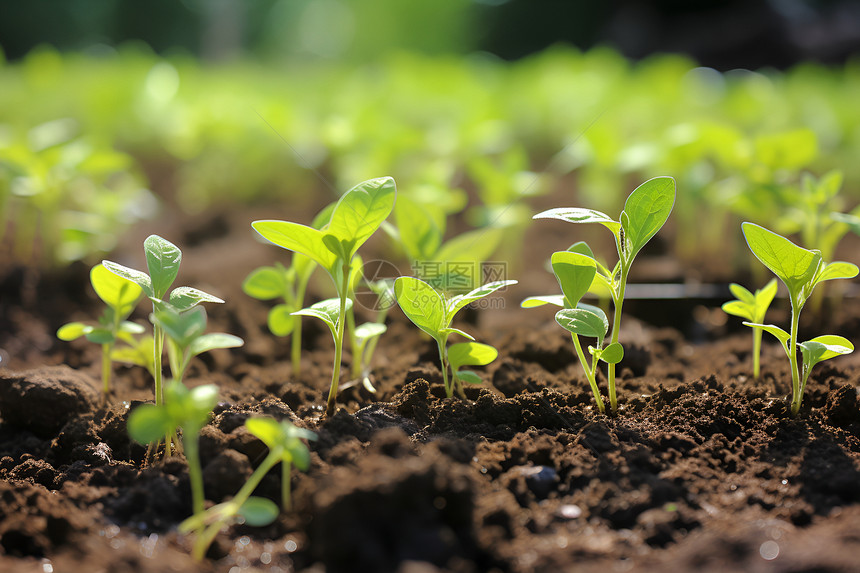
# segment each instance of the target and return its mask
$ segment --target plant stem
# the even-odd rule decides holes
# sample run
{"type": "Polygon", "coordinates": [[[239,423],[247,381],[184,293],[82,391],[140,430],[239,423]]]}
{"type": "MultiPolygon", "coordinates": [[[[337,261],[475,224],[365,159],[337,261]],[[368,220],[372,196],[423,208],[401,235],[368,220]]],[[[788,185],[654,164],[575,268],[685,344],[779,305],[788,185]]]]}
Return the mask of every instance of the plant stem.
{"type": "Polygon", "coordinates": [[[163,402],[162,373],[162,360],[164,336],[162,328],[158,325],[154,323],[153,328],[153,345],[154,375],[154,381],[155,405],[160,406],[163,402]]]}
{"type": "Polygon", "coordinates": [[[797,359],[797,340],[799,320],[799,316],[803,305],[796,297],[792,297],[791,305],[792,309],[792,318],[790,336],[788,344],[788,350],[792,379],[792,390],[791,415],[795,417],[798,413],[801,405],[802,395],[797,359]]]}
{"type": "Polygon", "coordinates": [[[355,334],[356,324],[354,311],[354,307],[346,311],[346,326],[350,343],[350,349],[352,353],[351,376],[353,380],[358,379],[361,374],[361,367],[362,365],[361,358],[355,334]]]}
{"type": "MultiPolygon", "coordinates": [[[[622,264],[620,281],[618,282],[617,292],[613,293],[614,314],[611,339],[610,343],[617,343],[619,338],[622,308],[626,287],[627,276],[629,271],[627,266],[622,264]]],[[[608,364],[607,373],[611,413],[615,414],[617,411],[617,401],[615,385],[615,363],[608,364]]]]}
{"type": "Polygon", "coordinates": [[[590,369],[586,361],[586,358],[581,346],[578,335],[572,333],[572,337],[575,349],[581,365],[590,385],[600,413],[605,413],[605,406],[598,387],[595,376],[594,364],[590,369]]]}
{"type": "Polygon", "coordinates": [[[192,496],[192,509],[194,514],[201,513],[204,509],[204,493],[203,480],[199,457],[198,438],[198,432],[185,432],[183,443],[188,467],[192,496]]]}
{"type": "Polygon", "coordinates": [[[760,378],[760,355],[762,335],[763,334],[761,330],[757,328],[752,328],[753,342],[753,371],[755,380],[760,378]]]}
{"type": "MultiPolygon", "coordinates": [[[[297,379],[301,373],[301,357],[302,335],[302,317],[297,315],[291,341],[291,359],[293,376],[297,379]]],[[[307,283],[300,280],[297,288],[295,304],[298,309],[303,308],[304,304],[305,291],[307,283]]]]}
{"type": "Polygon", "coordinates": [[[349,262],[345,262],[343,268],[343,284],[340,290],[340,306],[337,327],[337,331],[335,337],[335,355],[334,359],[332,380],[325,413],[326,417],[331,416],[335,413],[337,392],[339,383],[343,344],[346,309],[346,302],[348,290],[349,278],[349,262]]]}
{"type": "Polygon", "coordinates": [[[447,337],[446,337],[436,339],[438,348],[439,349],[440,363],[446,395],[450,399],[453,395],[453,386],[449,384],[448,365],[446,357],[446,350],[447,337]]]}

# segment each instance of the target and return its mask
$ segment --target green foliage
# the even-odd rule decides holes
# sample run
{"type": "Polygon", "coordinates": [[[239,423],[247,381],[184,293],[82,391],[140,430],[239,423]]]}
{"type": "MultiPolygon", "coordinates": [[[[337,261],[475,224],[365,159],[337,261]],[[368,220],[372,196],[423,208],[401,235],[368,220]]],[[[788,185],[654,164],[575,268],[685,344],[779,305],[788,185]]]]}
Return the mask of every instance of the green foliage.
{"type": "Polygon", "coordinates": [[[792,377],[792,390],[791,413],[797,415],[811,368],[818,362],[853,351],[853,345],[842,337],[827,335],[804,342],[798,342],[798,327],[801,310],[817,285],[828,280],[854,278],[858,273],[858,267],[850,263],[841,262],[825,263],[819,251],[804,249],[784,237],[753,223],[745,222],[742,226],[743,233],[750,249],[758,260],[774,273],[787,286],[791,303],[791,330],[787,332],[777,326],[744,321],[747,326],[768,332],[778,339],[789,358],[792,377]],[[803,362],[798,366],[796,350],[798,346],[802,349],[803,362]]]}
{"type": "Polygon", "coordinates": [[[449,369],[452,365],[446,341],[450,335],[456,333],[470,340],[475,340],[471,335],[452,326],[456,314],[464,307],[510,285],[518,284],[513,280],[497,281],[485,284],[463,295],[457,295],[449,298],[426,282],[416,277],[399,277],[394,284],[394,292],[398,305],[410,321],[433,338],[436,342],[439,350],[441,368],[447,397],[452,397],[455,389],[461,397],[465,397],[461,382],[465,379],[470,382],[476,381],[474,376],[457,377],[457,367],[467,365],[484,365],[490,362],[480,362],[489,356],[491,347],[482,344],[474,346],[460,346],[455,352],[455,358],[460,361],[459,365],[453,368],[453,382],[449,381],[449,369]]]}
{"type": "MultiPolygon", "coordinates": [[[[388,176],[362,182],[345,193],[332,209],[327,223],[319,230],[289,221],[266,220],[253,222],[252,227],[264,238],[278,246],[307,256],[326,270],[334,282],[339,300],[337,317],[333,318],[325,313],[317,314],[317,308],[309,314],[336,325],[336,329],[332,331],[335,342],[335,353],[331,386],[327,402],[326,415],[333,415],[335,410],[348,300],[360,267],[354,261],[357,250],[379,227],[395,207],[396,189],[394,180],[388,176]]],[[[302,315],[309,309],[304,309],[291,314],[302,315]]]]}
{"type": "MultiPolygon", "coordinates": [[[[737,299],[722,304],[722,310],[728,314],[740,317],[754,323],[763,323],[766,313],[777,292],[777,284],[776,279],[772,279],[762,289],[758,289],[753,293],[737,283],[732,283],[728,286],[737,299]]],[[[760,375],[760,360],[761,330],[753,328],[753,376],[758,379],[760,375]]]]}
{"type": "Polygon", "coordinates": [[[550,296],[532,297],[522,302],[523,307],[534,307],[549,303],[566,307],[556,315],[557,322],[572,333],[578,356],[591,385],[599,410],[604,411],[594,376],[597,360],[602,359],[608,363],[608,380],[610,404],[613,414],[617,409],[615,386],[615,364],[623,358],[623,349],[618,341],[622,308],[628,274],[635,257],[645,245],[665,224],[673,208],[675,197],[675,181],[670,177],[656,177],[643,183],[630,194],[617,221],[597,210],[580,208],[556,208],[536,214],[534,219],[557,219],[573,223],[597,223],[607,228],[614,235],[619,261],[611,271],[596,260],[590,248],[584,242],[575,243],[569,250],[554,253],[551,263],[564,295],[560,305],[558,298],[550,296]],[[609,346],[602,350],[602,340],[608,332],[608,321],[602,311],[594,307],[578,304],[581,297],[589,290],[594,290],[607,289],[613,300],[615,311],[609,346]],[[588,347],[594,358],[590,368],[577,340],[580,335],[598,338],[597,347],[588,347]]]}
{"type": "Polygon", "coordinates": [[[110,393],[111,361],[114,356],[115,343],[119,340],[134,345],[134,335],[142,333],[144,329],[140,325],[126,320],[133,310],[142,293],[141,289],[138,285],[112,273],[102,265],[96,265],[91,269],[90,278],[94,290],[106,307],[97,324],[74,322],[63,325],[57,330],[57,338],[68,342],[84,335],[89,341],[102,345],[102,381],[103,397],[110,393]]]}

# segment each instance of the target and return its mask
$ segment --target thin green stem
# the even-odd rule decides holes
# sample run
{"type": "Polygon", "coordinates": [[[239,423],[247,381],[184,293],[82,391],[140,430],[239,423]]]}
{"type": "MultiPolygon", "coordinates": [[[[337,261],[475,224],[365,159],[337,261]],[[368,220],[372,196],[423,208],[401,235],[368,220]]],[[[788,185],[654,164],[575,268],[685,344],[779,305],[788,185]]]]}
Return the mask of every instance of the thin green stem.
{"type": "Polygon", "coordinates": [[[204,490],[202,473],[200,463],[198,443],[198,432],[185,432],[183,441],[184,449],[187,462],[192,495],[192,509],[194,514],[201,513],[204,509],[204,490]]]}
{"type": "Polygon", "coordinates": [[[802,398],[802,394],[800,378],[800,373],[798,369],[797,356],[797,339],[798,333],[799,317],[803,304],[794,297],[792,297],[792,316],[790,336],[788,344],[788,350],[792,379],[792,390],[791,415],[796,416],[800,409],[802,398]]]}
{"type": "Polygon", "coordinates": [[[341,364],[343,345],[345,316],[346,314],[346,302],[348,290],[349,278],[349,263],[345,261],[343,269],[343,283],[340,292],[340,305],[338,318],[337,329],[335,336],[335,353],[330,391],[328,396],[325,416],[331,416],[335,413],[337,392],[338,390],[341,364]]]}
{"type": "Polygon", "coordinates": [[[352,353],[351,375],[351,379],[357,379],[361,374],[361,367],[362,365],[361,358],[355,333],[356,325],[354,307],[346,310],[346,326],[350,343],[350,349],[352,353]]]}
{"type": "Polygon", "coordinates": [[[605,413],[605,406],[596,381],[595,372],[595,363],[590,368],[586,362],[586,358],[581,346],[578,335],[572,333],[572,338],[576,352],[583,370],[590,385],[597,405],[600,413],[605,413]]]}
{"type": "Polygon", "coordinates": [[[758,328],[752,328],[753,344],[753,372],[755,380],[760,378],[760,356],[762,336],[762,331],[758,328]]]}
{"type": "Polygon", "coordinates": [[[439,349],[440,363],[446,395],[450,399],[453,395],[453,385],[449,384],[448,367],[448,363],[446,355],[446,351],[447,337],[441,337],[436,339],[438,348],[439,349]]]}
{"type": "MultiPolygon", "coordinates": [[[[621,276],[617,288],[617,292],[613,293],[614,310],[614,314],[611,338],[611,343],[617,343],[619,338],[622,308],[626,287],[627,277],[629,269],[626,265],[622,265],[621,270],[621,276]]],[[[610,362],[607,369],[608,385],[611,411],[614,415],[617,411],[617,401],[615,383],[615,370],[616,364],[610,362]]]]}
{"type": "Polygon", "coordinates": [[[163,379],[162,372],[162,359],[164,339],[164,334],[162,329],[158,324],[153,324],[153,353],[154,375],[154,384],[155,402],[156,406],[160,406],[163,402],[163,392],[162,383],[163,379]]]}

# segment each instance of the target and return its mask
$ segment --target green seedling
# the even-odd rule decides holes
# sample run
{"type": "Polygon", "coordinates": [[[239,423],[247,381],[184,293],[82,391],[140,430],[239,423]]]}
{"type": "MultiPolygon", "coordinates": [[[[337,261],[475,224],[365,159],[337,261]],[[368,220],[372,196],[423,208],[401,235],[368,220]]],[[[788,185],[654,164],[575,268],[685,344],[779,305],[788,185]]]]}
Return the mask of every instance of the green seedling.
{"type": "Polygon", "coordinates": [[[174,432],[177,427],[182,428],[184,451],[187,460],[192,494],[192,506],[195,514],[203,512],[204,508],[203,481],[198,448],[198,437],[201,430],[208,422],[210,415],[218,400],[218,388],[214,385],[199,386],[190,390],[177,380],[172,380],[165,388],[165,403],[161,405],[145,404],[138,407],[130,414],[128,422],[128,430],[131,437],[142,444],[151,444],[174,432]]]}
{"type": "Polygon", "coordinates": [[[600,360],[612,366],[623,359],[624,351],[623,346],[617,341],[603,347],[603,343],[609,328],[608,318],[601,308],[580,302],[581,298],[596,285],[597,264],[590,249],[584,242],[574,244],[569,250],[554,253],[551,259],[552,269],[562,290],[562,295],[530,297],[521,303],[522,308],[530,308],[549,304],[564,307],[556,313],[555,318],[558,324],[570,332],[578,358],[591,388],[598,408],[601,413],[605,413],[605,405],[600,393],[596,378],[597,367],[600,360]],[[597,339],[596,345],[587,347],[593,359],[588,361],[580,343],[579,335],[597,339]]]}
{"type": "Polygon", "coordinates": [[[366,181],[349,190],[334,206],[329,223],[320,230],[293,222],[270,220],[255,221],[251,225],[261,236],[278,246],[308,256],[328,272],[335,284],[339,300],[338,320],[336,321],[335,344],[332,379],[326,407],[326,415],[333,415],[335,411],[343,346],[344,330],[353,260],[359,247],[370,238],[392,211],[395,203],[396,189],[394,180],[390,176],[366,181]]]}
{"type": "MultiPolygon", "coordinates": [[[[269,330],[276,336],[291,336],[291,363],[294,377],[299,378],[301,370],[302,324],[300,317],[291,314],[303,307],[308,284],[317,264],[313,259],[299,253],[294,253],[291,266],[287,268],[280,264],[260,267],[251,272],[242,284],[243,291],[250,296],[259,300],[270,300],[279,299],[284,300],[269,311],[267,322],[269,330]]],[[[321,211],[313,220],[312,228],[321,229],[330,219],[335,204],[332,203],[321,211]]]]}
{"type": "Polygon", "coordinates": [[[85,336],[89,341],[102,345],[102,359],[101,368],[103,397],[107,398],[110,391],[113,354],[116,342],[120,339],[133,345],[134,341],[133,335],[143,333],[143,327],[133,322],[126,320],[133,310],[142,293],[142,289],[138,285],[112,273],[102,265],[96,265],[91,269],[90,278],[93,289],[106,306],[96,325],[78,322],[67,323],[58,329],[57,335],[61,340],[70,341],[85,336]]]}
{"type": "Polygon", "coordinates": [[[507,286],[517,284],[516,280],[495,281],[477,288],[463,295],[457,295],[449,298],[426,282],[414,277],[399,277],[394,284],[395,297],[404,314],[418,327],[432,337],[437,342],[443,379],[447,397],[452,397],[455,389],[461,397],[465,397],[462,385],[463,381],[474,382],[477,377],[464,373],[456,374],[459,366],[488,364],[492,359],[487,360],[493,348],[482,344],[469,345],[455,350],[456,367],[452,363],[447,343],[448,337],[452,334],[458,334],[474,342],[473,337],[467,333],[451,326],[455,316],[462,308],[507,286]],[[449,368],[453,368],[453,379],[449,379],[449,368]]]}
{"type": "MultiPolygon", "coordinates": [[[[728,301],[722,305],[722,309],[725,313],[743,318],[752,323],[763,323],[767,311],[777,292],[777,284],[776,279],[772,279],[763,289],[758,289],[753,293],[737,283],[731,283],[729,287],[736,300],[728,301]]],[[[757,380],[760,376],[760,353],[762,330],[753,328],[753,375],[757,380]]]]}
{"type": "MultiPolygon", "coordinates": [[[[148,274],[110,261],[102,261],[103,266],[111,272],[138,285],[152,302],[154,312],[159,301],[162,301],[176,278],[181,261],[181,250],[168,241],[157,235],[151,235],[143,242],[147,265],[148,274]]],[[[224,303],[222,299],[191,287],[177,287],[170,292],[169,301],[177,312],[189,310],[202,302],[224,303]]],[[[164,337],[163,327],[153,321],[153,361],[155,404],[159,405],[163,402],[162,377],[162,360],[164,337]]]]}
{"type": "Polygon", "coordinates": [[[111,358],[113,361],[140,366],[146,369],[153,378],[155,377],[154,362],[154,341],[152,336],[147,334],[139,337],[133,337],[127,340],[123,339],[124,345],[114,348],[111,354],[111,358]]]}
{"type": "MultiPolygon", "coordinates": [[[[622,307],[629,273],[635,256],[666,222],[673,208],[675,196],[675,181],[670,177],[656,177],[643,183],[633,191],[627,199],[618,221],[599,211],[581,208],[560,208],[548,210],[535,215],[535,219],[557,219],[574,223],[598,223],[610,230],[614,236],[619,259],[612,271],[595,260],[595,280],[609,290],[613,301],[614,313],[610,342],[607,348],[615,348],[619,338],[622,307]]],[[[615,385],[615,362],[609,362],[607,372],[611,413],[618,411],[615,385]]]]}
{"type": "Polygon", "coordinates": [[[179,525],[179,531],[185,533],[196,532],[193,554],[197,560],[202,560],[207,549],[221,529],[226,525],[239,519],[252,526],[263,526],[272,523],[279,513],[278,506],[269,499],[256,497],[251,495],[262,479],[278,462],[282,463],[282,507],[285,511],[291,509],[290,472],[292,465],[305,472],[310,466],[310,453],[304,440],[315,440],[317,437],[315,433],[297,427],[285,420],[279,422],[268,418],[251,418],[245,421],[245,425],[249,432],[261,440],[269,448],[269,453],[233,498],[229,501],[214,506],[203,512],[197,512],[179,525]]]}
{"type": "Polygon", "coordinates": [[[742,226],[743,233],[750,249],[757,259],[775,274],[787,287],[791,304],[791,320],[790,333],[775,325],[745,322],[747,326],[769,332],[779,340],[789,359],[792,378],[791,415],[796,416],[800,408],[804,390],[812,367],[819,362],[853,352],[853,344],[841,336],[831,335],[820,336],[806,342],[798,343],[798,327],[801,310],[817,285],[828,280],[854,278],[858,273],[858,266],[845,262],[824,263],[820,251],[803,249],[784,237],[755,224],[746,222],[742,226]],[[797,347],[800,347],[803,361],[799,368],[797,360],[797,347]]]}
{"type": "Polygon", "coordinates": [[[357,377],[370,393],[376,392],[371,379],[371,368],[372,358],[381,335],[388,331],[385,322],[389,310],[395,304],[394,291],[394,279],[381,279],[376,281],[366,281],[366,286],[377,296],[377,315],[374,322],[365,323],[355,328],[355,343],[353,349],[353,355],[354,364],[359,364],[359,373],[357,377]]]}
{"type": "Polygon", "coordinates": [[[465,342],[451,345],[447,351],[448,359],[453,379],[462,394],[462,383],[478,385],[482,384],[482,380],[476,372],[469,370],[459,370],[464,366],[485,366],[493,362],[498,357],[498,351],[492,346],[476,342],[465,342]]]}

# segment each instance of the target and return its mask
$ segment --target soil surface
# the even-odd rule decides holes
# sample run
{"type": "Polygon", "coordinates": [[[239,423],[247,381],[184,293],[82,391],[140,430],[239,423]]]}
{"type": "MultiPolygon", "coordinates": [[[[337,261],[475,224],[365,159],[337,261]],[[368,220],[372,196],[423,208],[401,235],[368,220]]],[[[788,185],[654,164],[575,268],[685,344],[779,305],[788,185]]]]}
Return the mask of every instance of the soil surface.
{"type": "MultiPolygon", "coordinates": [[[[61,324],[98,315],[84,264],[53,272],[4,268],[0,274],[0,479],[0,572],[141,571],[403,572],[716,571],[850,572],[860,570],[860,454],[859,359],[853,355],[815,367],[798,418],[788,416],[789,364],[780,347],[766,340],[761,380],[751,378],[750,334],[717,311],[720,301],[631,301],[621,328],[627,355],[619,368],[619,414],[598,414],[566,333],[554,323],[552,309],[521,310],[517,303],[526,296],[558,290],[539,263],[510,271],[508,278],[527,277],[496,301],[499,308],[465,313],[462,328],[501,350],[496,362],[480,371],[485,384],[467,388],[468,400],[445,398],[434,346],[395,309],[374,360],[375,395],[356,384],[341,391],[338,412],[327,420],[322,413],[331,373],[332,343],[325,328],[306,318],[301,377],[292,377],[288,342],[265,331],[267,305],[241,294],[240,282],[254,266],[287,260],[286,252],[254,241],[248,222],[273,215],[265,209],[258,213],[203,215],[178,227],[169,218],[129,236],[113,259],[141,269],[143,236],[155,231],[181,245],[185,257],[178,281],[223,296],[228,304],[209,307],[210,328],[243,336],[245,347],[209,353],[193,361],[187,384],[217,383],[222,400],[200,438],[207,504],[230,499],[265,454],[265,447],[245,430],[243,420],[258,414],[288,419],[316,433],[309,472],[292,471],[294,509],[263,529],[238,524],[220,533],[202,565],[190,559],[192,539],[176,532],[191,506],[187,466],[181,457],[143,466],[144,446],[131,442],[124,427],[130,411],[152,397],[151,382],[140,368],[116,366],[111,401],[103,405],[99,389],[99,348],[84,341],[61,343],[52,335],[61,324]]],[[[541,240],[524,240],[523,260],[541,261],[571,242],[570,227],[552,227],[541,240]]],[[[860,305],[850,298],[826,328],[857,340],[860,305]]],[[[631,280],[653,281],[667,265],[657,249],[637,263],[644,271],[631,280]]],[[[280,467],[263,480],[256,493],[279,502],[280,467]]],[[[308,299],[331,296],[321,275],[308,299]]],[[[775,303],[774,323],[785,319],[785,300],[775,303]]],[[[389,256],[381,239],[368,247],[380,257],[389,256]]],[[[826,332],[805,320],[808,337],[826,332]]]]}

